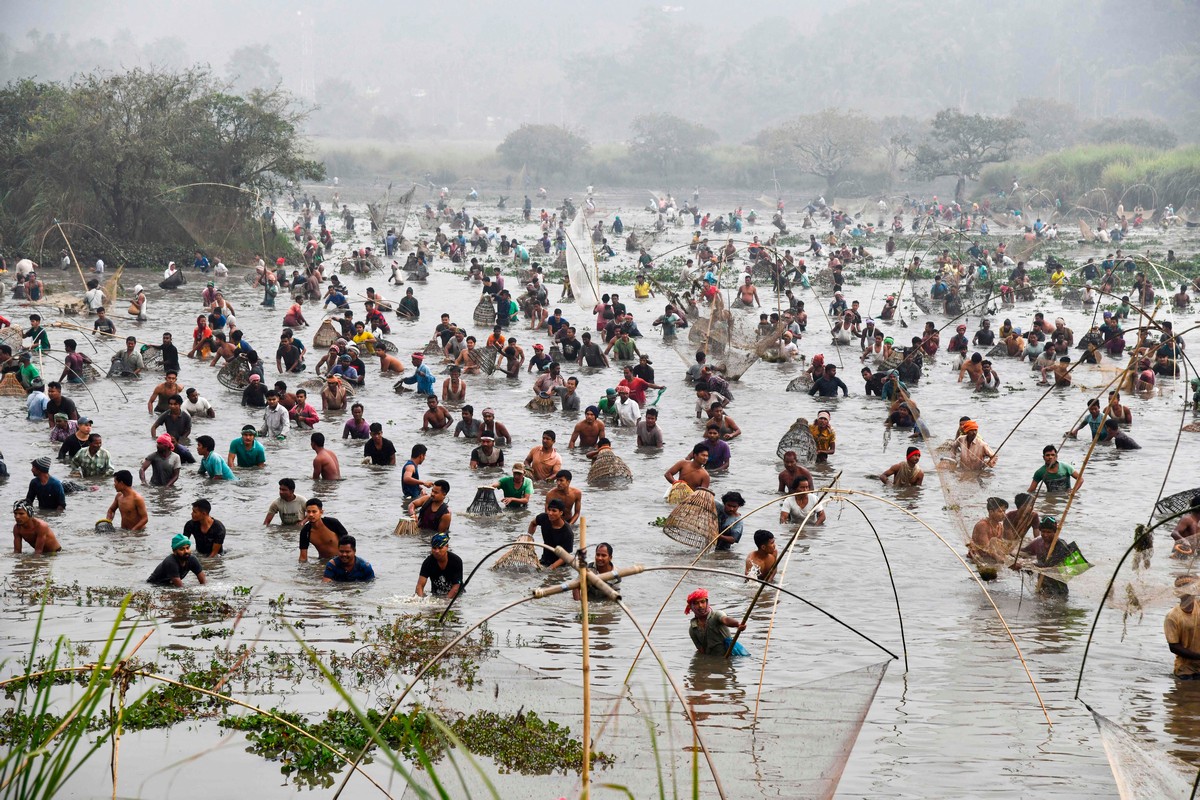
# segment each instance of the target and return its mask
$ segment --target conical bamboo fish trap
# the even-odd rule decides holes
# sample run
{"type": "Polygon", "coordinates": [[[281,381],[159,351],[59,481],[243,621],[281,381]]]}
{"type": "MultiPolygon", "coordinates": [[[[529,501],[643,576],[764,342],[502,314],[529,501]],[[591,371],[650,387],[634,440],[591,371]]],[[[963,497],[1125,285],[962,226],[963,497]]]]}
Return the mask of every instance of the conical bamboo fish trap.
{"type": "Polygon", "coordinates": [[[466,510],[467,514],[478,516],[493,516],[502,513],[502,507],[496,499],[494,488],[489,485],[478,487],[475,497],[466,510]]]}
{"type": "Polygon", "coordinates": [[[394,529],[394,535],[402,536],[405,535],[414,535],[418,534],[418,526],[415,518],[407,517],[402,517],[397,523],[394,529]]]}
{"type": "Polygon", "coordinates": [[[791,392],[806,392],[811,388],[813,381],[811,375],[807,371],[799,376],[791,380],[784,391],[791,392]]]}
{"type": "Polygon", "coordinates": [[[0,381],[0,396],[7,397],[25,397],[27,393],[25,389],[20,383],[17,377],[16,373],[6,373],[0,381]]]}
{"type": "Polygon", "coordinates": [[[376,338],[374,341],[374,349],[377,351],[382,350],[390,354],[397,354],[399,351],[397,345],[390,341],[380,338],[376,338]]]}
{"type": "Polygon", "coordinates": [[[668,503],[672,505],[677,505],[692,495],[694,490],[684,481],[677,481],[672,486],[667,493],[665,498],[668,503]]]}
{"type": "Polygon", "coordinates": [[[23,329],[19,326],[11,325],[0,330],[0,343],[7,344],[12,348],[14,352],[20,350],[25,334],[23,329]]]}
{"type": "Polygon", "coordinates": [[[436,336],[427,343],[423,351],[426,356],[442,356],[444,351],[436,336]]]}
{"type": "Polygon", "coordinates": [[[1200,494],[1200,487],[1175,494],[1162,499],[1155,505],[1155,515],[1162,517],[1178,514],[1186,510],[1191,506],[1193,497],[1200,494]]]}
{"type": "Polygon", "coordinates": [[[485,374],[490,375],[494,373],[496,369],[496,363],[499,352],[493,347],[477,347],[470,351],[472,360],[485,374]]]}
{"type": "Polygon", "coordinates": [[[517,538],[519,542],[527,542],[527,544],[516,544],[509,548],[492,566],[491,570],[504,570],[524,572],[537,571],[539,564],[537,549],[533,543],[533,537],[528,534],[523,534],[517,538]]]}
{"type": "Polygon", "coordinates": [[[476,323],[481,326],[491,326],[495,324],[496,320],[496,310],[494,301],[488,295],[484,294],[477,304],[473,313],[473,318],[476,323]]]}
{"type": "Polygon", "coordinates": [[[598,452],[591,465],[587,478],[589,484],[605,483],[603,484],[630,483],[633,479],[632,472],[626,463],[608,447],[598,452]]]}
{"type": "Polygon", "coordinates": [[[247,360],[239,355],[224,365],[217,374],[218,381],[227,388],[237,390],[244,389],[248,384],[251,371],[251,366],[247,360]]]}
{"type": "Polygon", "coordinates": [[[544,397],[538,396],[531,399],[526,405],[526,409],[537,412],[550,412],[555,411],[557,407],[555,401],[554,397],[544,397]]]}
{"type": "Polygon", "coordinates": [[[705,547],[716,538],[719,532],[715,495],[707,489],[698,489],[676,507],[669,515],[663,527],[664,533],[670,538],[682,544],[699,549],[705,547]]]}
{"type": "Polygon", "coordinates": [[[318,328],[313,337],[313,346],[319,348],[327,348],[334,344],[340,336],[340,332],[334,326],[331,320],[325,319],[318,328]]]}
{"type": "Polygon", "coordinates": [[[799,464],[814,464],[817,453],[817,448],[815,440],[809,428],[809,422],[804,418],[798,418],[779,441],[777,448],[777,455],[781,460],[785,452],[792,451],[796,453],[799,464]]]}

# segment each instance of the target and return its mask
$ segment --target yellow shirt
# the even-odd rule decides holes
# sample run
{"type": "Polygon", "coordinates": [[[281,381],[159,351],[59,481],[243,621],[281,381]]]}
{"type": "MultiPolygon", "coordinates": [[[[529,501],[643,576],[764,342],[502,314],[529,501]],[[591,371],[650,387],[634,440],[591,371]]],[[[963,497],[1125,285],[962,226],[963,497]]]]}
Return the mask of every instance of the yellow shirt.
{"type": "Polygon", "coordinates": [[[353,337],[353,342],[359,345],[361,351],[368,355],[374,355],[374,346],[375,338],[371,332],[365,330],[361,333],[357,334],[353,337]]]}
{"type": "Polygon", "coordinates": [[[1059,286],[1063,285],[1066,277],[1064,271],[1058,270],[1051,275],[1051,280],[1054,286],[1059,286]]]}
{"type": "Polygon", "coordinates": [[[650,289],[651,288],[649,282],[645,282],[639,283],[635,282],[634,287],[634,297],[640,299],[644,299],[649,297],[650,289]]]}
{"type": "MultiPolygon", "coordinates": [[[[1200,636],[1198,632],[1200,601],[1193,601],[1192,613],[1187,612],[1181,607],[1177,605],[1168,612],[1164,621],[1164,634],[1168,644],[1179,644],[1188,649],[1194,650],[1200,647],[1200,636]]],[[[1176,655],[1174,665],[1174,675],[1192,675],[1200,673],[1200,661],[1185,658],[1176,655]]]]}

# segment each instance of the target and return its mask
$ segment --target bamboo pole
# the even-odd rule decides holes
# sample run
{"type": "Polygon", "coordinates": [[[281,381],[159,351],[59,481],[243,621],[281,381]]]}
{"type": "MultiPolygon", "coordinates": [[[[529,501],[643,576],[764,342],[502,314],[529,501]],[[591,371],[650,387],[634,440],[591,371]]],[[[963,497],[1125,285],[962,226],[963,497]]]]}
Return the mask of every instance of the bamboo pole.
{"type": "Polygon", "coordinates": [[[591,723],[590,700],[590,673],[588,589],[585,578],[587,571],[586,554],[587,550],[586,537],[586,518],[581,518],[579,548],[575,557],[575,564],[580,580],[580,596],[582,623],[582,676],[583,710],[582,751],[583,756],[582,771],[582,800],[588,800],[590,793],[591,723]]]}
{"type": "Polygon", "coordinates": [[[87,282],[83,274],[82,270],[72,246],[60,222],[55,218],[53,221],[63,239],[66,244],[83,285],[83,290],[86,294],[88,290],[87,282]]]}

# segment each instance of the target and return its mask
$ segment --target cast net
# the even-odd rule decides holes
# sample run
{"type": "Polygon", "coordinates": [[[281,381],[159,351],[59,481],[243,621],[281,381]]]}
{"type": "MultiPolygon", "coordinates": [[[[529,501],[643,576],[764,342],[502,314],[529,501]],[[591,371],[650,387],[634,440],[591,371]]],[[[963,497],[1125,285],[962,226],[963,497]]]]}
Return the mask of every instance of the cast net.
{"type": "Polygon", "coordinates": [[[1089,707],[1100,734],[1103,746],[1122,800],[1157,800],[1161,798],[1190,798],[1197,778],[1197,770],[1172,755],[1158,750],[1140,740],[1124,727],[1096,712],[1089,707]]]}

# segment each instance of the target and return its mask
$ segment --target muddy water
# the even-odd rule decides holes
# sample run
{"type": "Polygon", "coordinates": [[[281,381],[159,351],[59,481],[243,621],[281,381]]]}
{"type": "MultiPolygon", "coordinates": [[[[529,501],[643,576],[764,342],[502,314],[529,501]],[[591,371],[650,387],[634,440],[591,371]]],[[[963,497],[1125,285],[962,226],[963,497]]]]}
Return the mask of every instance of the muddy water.
{"type": "MultiPolygon", "coordinates": [[[[1069,600],[1047,600],[1034,593],[1029,579],[1006,573],[988,587],[1025,657],[1055,726],[1049,728],[1003,627],[971,577],[946,546],[905,514],[870,499],[861,501],[887,548],[902,608],[909,659],[890,663],[839,785],[841,796],[1010,796],[1020,791],[1059,797],[1114,794],[1114,783],[1089,714],[1072,696],[1088,627],[1111,571],[1158,494],[1180,423],[1182,381],[1166,382],[1154,396],[1130,399],[1140,452],[1095,452],[1066,528],[1096,568],[1072,581],[1069,600]]],[[[199,599],[252,585],[256,611],[283,592],[291,600],[287,615],[317,647],[354,649],[345,611],[391,615],[441,608],[410,598],[428,545],[419,537],[392,537],[399,507],[398,471],[360,466],[360,447],[337,439],[344,416],[329,412],[320,424],[342,462],[343,482],[313,484],[307,436],[293,432],[285,442],[267,442],[269,468],[228,485],[206,485],[191,466],[171,491],[142,487],[153,520],[146,533],[100,536],[91,531],[111,500],[110,488],[70,497],[67,512],[46,516],[65,545],[56,558],[4,555],[8,588],[53,582],[138,589],[184,524],[193,498],[206,496],[229,531],[226,556],[206,562],[210,585],[171,592],[173,610],[145,622],[159,629],[143,652],[201,645],[187,608],[199,599]],[[297,564],[295,530],[260,526],[279,477],[295,477],[300,495],[315,496],[359,538],[359,555],[373,563],[378,581],[350,589],[321,585],[319,560],[297,564]]],[[[767,657],[757,737],[751,731],[772,604],[759,606],[742,641],[753,654],[729,667],[693,657],[680,592],[667,606],[652,638],[696,711],[730,797],[796,797],[794,765],[838,710],[822,693],[835,677],[889,659],[880,650],[797,601],[781,598],[767,657]]],[[[730,413],[745,433],[732,443],[732,470],[713,479],[716,493],[737,489],[754,509],[774,496],[777,442],[794,418],[830,408],[838,435],[837,455],[816,476],[892,500],[927,522],[962,554],[959,530],[981,518],[986,497],[1024,491],[1047,443],[1058,443],[1094,393],[1114,376],[1110,365],[1076,369],[1077,388],[1052,391],[1007,443],[994,472],[944,491],[931,470],[922,489],[900,493],[870,477],[903,458],[910,437],[883,429],[883,405],[863,395],[855,351],[840,352],[851,397],[830,401],[782,391],[799,367],[758,363],[736,385],[730,413]]],[[[617,564],[685,565],[692,554],[646,523],[665,513],[663,471],[702,437],[681,359],[649,327],[663,300],[633,300],[630,285],[604,286],[621,293],[647,335],[639,343],[667,390],[658,404],[667,445],[661,453],[635,452],[630,432],[613,430],[614,447],[637,476],[631,488],[602,491],[586,487],[587,459],[565,446],[577,415],[528,412],[531,377],[469,376],[468,403],[492,407],[516,439],[505,460],[524,457],[544,429],[556,430],[563,461],[583,491],[589,543],[609,541],[617,564]]],[[[1160,538],[1148,566],[1118,579],[1118,597],[1132,579],[1144,608],[1110,607],[1101,619],[1083,683],[1082,698],[1163,750],[1194,762],[1200,754],[1200,702],[1173,681],[1160,621],[1174,599],[1164,589],[1179,570],[1160,538]]],[[[519,606],[491,623],[503,658],[485,668],[500,694],[454,695],[459,705],[530,707],[578,726],[579,624],[576,606],[561,596],[519,606]]],[[[902,652],[895,605],[877,543],[855,507],[834,502],[827,523],[798,540],[784,583],[898,654],[902,652]]],[[[122,748],[123,795],[192,797],[253,780],[271,797],[292,791],[277,780],[276,766],[245,754],[207,722],[196,729],[140,734],[122,748]],[[180,759],[208,748],[202,761],[185,766],[180,759]],[[212,783],[190,778],[202,767],[212,783]]],[[[533,515],[515,512],[485,522],[461,515],[478,485],[495,479],[468,470],[470,444],[418,430],[424,406],[372,371],[360,399],[403,456],[418,442],[431,448],[421,475],[451,482],[453,548],[470,568],[485,552],[523,532],[533,515]]],[[[1028,367],[999,358],[1002,391],[984,397],[959,385],[943,354],[914,392],[937,444],[949,438],[961,414],[978,419],[984,439],[996,446],[1044,391],[1028,367]]],[[[656,722],[686,785],[688,737],[677,706],[668,712],[662,675],[646,652],[634,675],[619,729],[599,739],[620,764],[602,778],[631,784],[637,797],[655,792],[657,772],[629,717],[637,709],[656,722]]],[[[145,403],[153,384],[148,380],[71,391],[82,412],[95,417],[116,466],[134,470],[153,447],[145,403]]],[[[428,284],[413,284],[424,314],[418,323],[394,321],[391,337],[403,354],[423,348],[443,310],[483,338],[470,319],[478,292],[440,260],[428,284]]],[[[617,695],[640,641],[635,627],[615,609],[602,607],[592,627],[592,677],[598,696],[617,695]]],[[[30,459],[49,452],[44,424],[27,423],[17,400],[3,400],[0,412],[11,499],[24,491],[30,459]]],[[[205,365],[185,360],[181,379],[217,405],[217,419],[196,421],[193,434],[209,433],[222,449],[246,422],[256,421],[205,365]]],[[[204,281],[172,294],[151,290],[149,323],[118,320],[119,331],[153,343],[165,327],[186,342],[204,281]]],[[[467,621],[476,619],[554,579],[481,570],[457,607],[467,621]]],[[[267,354],[273,350],[287,302],[268,312],[235,272],[224,286],[248,341],[267,354]]],[[[112,609],[51,606],[47,630],[81,643],[95,641],[112,619],[112,609]]],[[[625,603],[648,626],[678,575],[653,571],[623,582],[625,603]]],[[[26,652],[37,610],[9,594],[3,599],[0,655],[26,652]]],[[[740,616],[754,591],[735,579],[708,575],[687,579],[681,587],[707,586],[715,607],[740,616]]],[[[746,536],[733,554],[707,556],[705,565],[738,571],[757,527],[787,534],[773,505],[746,521],[746,536]]],[[[1184,433],[1164,494],[1200,485],[1195,434],[1184,433]]],[[[1091,318],[1047,296],[1002,315],[1027,328],[1035,310],[1063,316],[1079,336],[1091,318]]],[[[570,794],[574,779],[506,777],[513,797],[570,794]]],[[[838,361],[816,308],[829,302],[809,295],[810,327],[800,349],[838,361]]],[[[292,646],[290,635],[256,621],[241,626],[231,641],[292,646]]],[[[291,709],[321,711],[336,703],[328,691],[312,686],[280,700],[291,709]]],[[[620,373],[572,369],[586,402],[600,397],[620,373]]],[[[891,282],[865,281],[846,292],[876,313],[891,282]]],[[[97,759],[73,785],[79,797],[107,779],[106,759],[97,759]]],[[[626,223],[645,223],[648,215],[631,211],[640,198],[600,196],[601,208],[621,208],[626,223]]],[[[379,276],[343,279],[359,294],[370,284],[395,300],[401,295],[379,276]]],[[[580,331],[592,329],[591,316],[570,303],[559,304],[580,331]]],[[[903,343],[926,319],[909,305],[906,329],[891,327],[903,343]]],[[[1068,439],[1062,460],[1079,465],[1088,443],[1068,439]]],[[[534,231],[509,216],[501,228],[531,242],[534,231]]],[[[655,245],[658,252],[685,241],[691,230],[682,227],[655,245]]],[[[528,353],[546,336],[513,329],[528,353]]],[[[1173,316],[1178,330],[1196,323],[1194,312],[1173,316]]],[[[110,346],[99,342],[89,355],[106,363],[110,346]]],[[[628,269],[633,260],[623,252],[609,266],[628,269]]],[[[6,299],[4,316],[19,317],[23,310],[6,299]]],[[[375,792],[355,778],[353,797],[375,792]]],[[[1062,502],[1045,501],[1041,510],[1060,514],[1062,502]]],[[[759,287],[765,306],[776,305],[769,288],[759,287]]],[[[704,796],[715,796],[701,766],[704,796]]],[[[67,333],[54,330],[56,351],[67,333]]]]}

